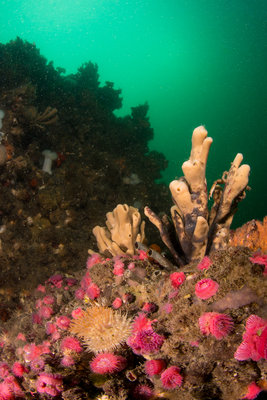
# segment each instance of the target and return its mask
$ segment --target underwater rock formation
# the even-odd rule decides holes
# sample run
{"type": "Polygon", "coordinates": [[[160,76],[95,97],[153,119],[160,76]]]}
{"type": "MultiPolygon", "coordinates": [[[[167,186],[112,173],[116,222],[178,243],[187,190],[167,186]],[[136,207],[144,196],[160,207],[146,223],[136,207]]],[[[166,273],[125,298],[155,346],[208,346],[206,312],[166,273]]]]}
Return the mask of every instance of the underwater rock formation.
{"type": "Polygon", "coordinates": [[[267,329],[267,281],[263,279],[263,265],[258,265],[250,261],[250,250],[241,248],[231,248],[213,252],[212,259],[204,259],[200,264],[192,263],[178,271],[167,271],[140,252],[137,256],[123,255],[105,259],[94,253],[87,259],[87,270],[68,277],[57,273],[37,287],[32,298],[5,324],[0,337],[0,394],[5,390],[11,395],[7,399],[22,398],[49,399],[55,397],[60,400],[72,399],[151,400],[162,399],[185,400],[230,400],[253,399],[266,387],[267,329]],[[248,292],[254,294],[250,298],[246,297],[248,292]],[[224,303],[225,307],[218,307],[224,303]]]}
{"type": "Polygon", "coordinates": [[[0,43],[0,120],[2,125],[0,135],[0,184],[1,188],[0,205],[0,306],[4,320],[20,302],[24,302],[34,286],[46,279],[56,269],[67,273],[79,269],[87,256],[88,240],[95,244],[92,229],[95,225],[101,225],[102,216],[115,207],[119,199],[122,204],[142,205],[152,201],[155,207],[163,206],[168,207],[168,191],[166,184],[156,184],[155,179],[161,178],[161,171],[167,167],[167,161],[163,154],[148,150],[148,142],[154,135],[147,115],[148,105],[133,107],[132,113],[121,118],[112,113],[122,105],[121,89],[116,89],[111,82],[101,83],[96,63],[85,63],[75,74],[65,75],[61,68],[56,68],[42,56],[35,45],[18,38],[6,44],[0,43]],[[57,154],[57,158],[53,163],[53,174],[42,173],[43,149],[53,149],[57,154]],[[134,172],[140,179],[139,185],[126,185],[122,182],[134,172]]]}
{"type": "Polygon", "coordinates": [[[231,165],[229,172],[223,174],[222,179],[216,181],[211,188],[210,194],[213,198],[214,204],[211,210],[208,209],[208,196],[206,179],[205,174],[209,150],[212,142],[211,138],[207,137],[207,131],[202,125],[194,130],[192,138],[192,147],[189,160],[183,163],[182,168],[185,176],[177,180],[172,181],[169,186],[172,194],[174,205],[171,209],[173,227],[169,223],[167,216],[164,216],[161,220],[150,208],[145,207],[144,213],[154,225],[159,229],[162,240],[169,249],[173,257],[178,265],[183,265],[194,260],[199,260],[214,250],[225,248],[228,238],[231,223],[237,208],[237,204],[245,195],[245,190],[247,186],[250,169],[248,165],[240,165],[243,158],[242,154],[238,153],[231,165]],[[176,235],[176,241],[173,237],[172,230],[174,227],[176,235]],[[218,185],[219,183],[224,185],[223,189],[218,185]]]}

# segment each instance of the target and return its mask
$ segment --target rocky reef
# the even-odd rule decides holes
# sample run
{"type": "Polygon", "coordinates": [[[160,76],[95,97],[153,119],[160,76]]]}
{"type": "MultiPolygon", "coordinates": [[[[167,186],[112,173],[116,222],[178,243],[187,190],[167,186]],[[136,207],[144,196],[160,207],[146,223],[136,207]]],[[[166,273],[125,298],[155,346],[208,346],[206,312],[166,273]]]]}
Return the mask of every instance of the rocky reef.
{"type": "Polygon", "coordinates": [[[231,248],[213,252],[212,258],[206,257],[198,264],[192,263],[179,270],[167,271],[142,251],[133,256],[127,255],[104,259],[97,253],[88,258],[85,272],[64,276],[58,273],[52,276],[42,285],[38,285],[32,298],[27,301],[23,310],[18,310],[13,318],[6,323],[0,339],[1,377],[0,389],[12,392],[8,399],[21,398],[96,399],[243,399],[254,399],[261,390],[266,389],[266,333],[267,325],[266,282],[263,278],[264,266],[252,258],[250,250],[243,248],[231,248]]]}
{"type": "Polygon", "coordinates": [[[121,105],[120,91],[110,82],[100,86],[97,66],[90,62],[82,65],[77,74],[66,76],[43,58],[35,46],[18,39],[6,45],[0,45],[0,73],[6,78],[0,81],[1,136],[0,255],[1,266],[0,311],[0,399],[116,400],[153,399],[223,400],[260,399],[267,387],[267,279],[267,257],[265,253],[266,222],[254,221],[232,234],[230,226],[239,201],[243,199],[248,185],[249,166],[241,165],[242,155],[237,155],[227,175],[215,182],[210,192],[215,204],[209,209],[205,173],[210,141],[204,126],[194,130],[190,158],[183,165],[184,176],[170,184],[174,205],[171,209],[172,223],[168,217],[156,214],[171,207],[166,185],[153,183],[167,163],[163,155],[155,152],[148,153],[147,142],[154,135],[147,116],[148,104],[133,107],[131,116],[116,118],[112,112],[121,105]],[[152,225],[158,228],[165,247],[160,249],[158,236],[152,225]],[[156,213],[146,207],[144,214],[141,207],[151,203],[156,213]],[[145,214],[153,224],[145,224],[145,214]],[[106,213],[106,227],[101,224],[106,213]]]}
{"type": "MultiPolygon", "coordinates": [[[[267,351],[267,283],[266,279],[267,257],[259,252],[254,254],[249,248],[229,246],[223,236],[224,247],[212,247],[208,255],[200,251],[202,257],[197,260],[193,259],[180,268],[172,263],[153,246],[147,246],[144,226],[138,209],[120,204],[111,212],[107,213],[106,228],[97,225],[93,230],[100,253],[89,252],[85,271],[68,274],[57,273],[49,277],[44,284],[38,285],[33,296],[27,298],[23,308],[17,310],[15,315],[6,322],[0,338],[0,353],[2,362],[0,366],[0,389],[5,395],[4,399],[26,398],[93,399],[129,400],[134,399],[222,399],[254,399],[266,389],[267,373],[266,365],[267,351]]],[[[234,191],[237,197],[246,188],[247,174],[241,185],[234,183],[241,191],[234,191]]],[[[198,248],[206,247],[205,237],[198,248]]]]}
{"type": "Polygon", "coordinates": [[[56,68],[42,56],[35,45],[18,38],[0,46],[0,119],[1,123],[0,152],[0,319],[6,320],[14,307],[25,301],[33,288],[46,279],[56,270],[66,273],[78,270],[86,258],[89,241],[94,246],[93,227],[101,223],[104,214],[115,207],[119,201],[139,208],[152,201],[157,210],[169,206],[167,185],[154,183],[168,163],[163,154],[148,150],[148,141],[154,136],[148,117],[148,104],[132,107],[132,114],[119,118],[112,112],[122,106],[121,91],[110,82],[101,84],[97,65],[91,62],[84,63],[75,74],[65,75],[63,69],[56,68]],[[51,157],[44,162],[48,153],[51,157]]]}

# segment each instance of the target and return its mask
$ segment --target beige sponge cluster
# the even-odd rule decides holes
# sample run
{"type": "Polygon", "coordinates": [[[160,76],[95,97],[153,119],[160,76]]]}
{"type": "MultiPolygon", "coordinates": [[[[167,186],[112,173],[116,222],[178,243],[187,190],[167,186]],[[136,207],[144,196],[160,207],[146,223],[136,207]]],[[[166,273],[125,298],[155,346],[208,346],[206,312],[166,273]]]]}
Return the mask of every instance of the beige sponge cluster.
{"type": "Polygon", "coordinates": [[[136,251],[135,242],[143,242],[145,235],[144,230],[145,222],[141,220],[141,216],[137,208],[123,204],[118,204],[113,211],[106,214],[106,227],[95,226],[93,229],[93,233],[96,238],[99,251],[108,257],[117,255],[126,254],[133,255],[136,251]]]}
{"type": "Polygon", "coordinates": [[[145,214],[154,225],[159,229],[162,240],[169,249],[178,265],[182,265],[192,261],[202,259],[205,254],[209,254],[213,250],[225,247],[228,239],[230,226],[234,215],[237,209],[237,203],[245,196],[245,190],[247,186],[250,169],[249,165],[241,165],[243,158],[242,154],[238,153],[231,165],[229,172],[225,172],[222,178],[216,181],[213,185],[210,194],[213,198],[214,204],[210,211],[208,208],[208,197],[206,177],[206,168],[209,151],[212,143],[212,138],[207,137],[207,131],[203,126],[199,126],[193,131],[191,152],[189,160],[183,163],[182,168],[184,176],[177,180],[172,181],[169,186],[172,196],[174,204],[171,209],[172,226],[166,216],[160,218],[149,208],[145,206],[145,214]],[[173,240],[173,225],[176,233],[176,240],[173,240]]]}

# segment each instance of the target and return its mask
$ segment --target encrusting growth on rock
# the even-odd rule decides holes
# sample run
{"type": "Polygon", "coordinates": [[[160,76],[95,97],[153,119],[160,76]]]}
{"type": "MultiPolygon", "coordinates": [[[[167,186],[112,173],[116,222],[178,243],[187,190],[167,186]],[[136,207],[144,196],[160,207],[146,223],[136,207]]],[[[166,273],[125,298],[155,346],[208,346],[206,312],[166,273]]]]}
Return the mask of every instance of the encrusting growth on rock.
{"type": "Polygon", "coordinates": [[[238,228],[234,231],[230,231],[230,237],[229,244],[232,246],[242,246],[250,248],[253,251],[261,250],[262,253],[267,253],[267,217],[265,216],[262,222],[254,219],[246,223],[241,227],[238,228]]]}
{"type": "Polygon", "coordinates": [[[200,260],[207,254],[214,250],[225,248],[228,238],[231,223],[237,208],[237,204],[245,195],[245,190],[247,186],[250,169],[249,165],[240,165],[243,159],[242,153],[237,154],[228,173],[224,173],[223,178],[215,182],[213,186],[210,194],[213,198],[214,204],[211,210],[208,209],[208,196],[206,179],[205,174],[209,150],[212,142],[212,138],[207,137],[207,131],[203,126],[199,126],[193,131],[191,152],[189,160],[183,163],[182,168],[184,176],[177,180],[172,181],[169,186],[171,191],[174,204],[171,209],[171,213],[173,225],[171,225],[166,215],[161,220],[150,208],[145,207],[144,213],[149,219],[159,230],[162,240],[169,249],[177,264],[183,265],[195,260],[200,260]],[[173,227],[176,235],[176,240],[173,234],[173,227]],[[223,189],[217,184],[224,184],[223,189]]]}
{"type": "Polygon", "coordinates": [[[145,236],[144,231],[145,221],[141,222],[141,216],[137,208],[123,204],[118,204],[113,211],[106,214],[107,219],[106,224],[107,228],[98,226],[93,227],[93,234],[95,235],[100,253],[101,253],[107,256],[112,256],[125,254],[132,255],[136,252],[135,242],[143,242],[145,236]]]}

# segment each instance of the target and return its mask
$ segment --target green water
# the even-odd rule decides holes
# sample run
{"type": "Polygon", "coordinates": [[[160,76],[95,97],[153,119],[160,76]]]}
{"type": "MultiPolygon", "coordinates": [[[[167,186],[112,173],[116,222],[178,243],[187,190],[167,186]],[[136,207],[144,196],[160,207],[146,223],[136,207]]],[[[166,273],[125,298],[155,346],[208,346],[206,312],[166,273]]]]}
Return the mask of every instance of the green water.
{"type": "Polygon", "coordinates": [[[107,80],[115,82],[115,88],[121,88],[125,106],[116,114],[121,115],[128,113],[131,107],[148,101],[150,108],[150,120],[155,132],[154,140],[150,144],[150,148],[162,151],[169,161],[169,167],[164,173],[164,180],[168,182],[181,174],[180,164],[189,157],[191,129],[204,123],[214,141],[211,150],[208,166],[208,179],[209,185],[226,170],[237,152],[244,153],[244,162],[251,165],[250,191],[241,206],[236,220],[239,224],[253,218],[261,219],[266,214],[267,192],[266,188],[267,114],[267,0],[128,0],[18,0],[13,1],[0,1],[0,41],[5,43],[17,36],[36,44],[46,58],[54,61],[54,65],[66,68],[67,73],[75,72],[82,63],[90,60],[98,64],[102,84],[107,80]]]}

